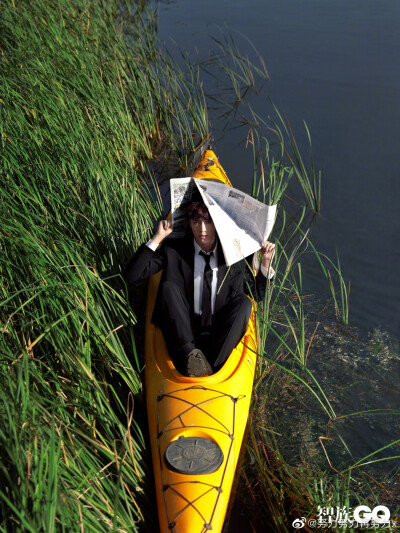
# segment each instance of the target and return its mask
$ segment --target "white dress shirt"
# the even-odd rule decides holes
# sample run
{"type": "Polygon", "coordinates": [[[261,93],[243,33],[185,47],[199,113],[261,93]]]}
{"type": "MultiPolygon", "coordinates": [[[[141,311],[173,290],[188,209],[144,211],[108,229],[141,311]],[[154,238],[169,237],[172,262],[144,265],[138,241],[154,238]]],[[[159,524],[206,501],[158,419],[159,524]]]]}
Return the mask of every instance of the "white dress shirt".
{"type": "MultiPolygon", "coordinates": [[[[202,297],[204,273],[206,262],[204,258],[199,252],[203,250],[194,239],[195,256],[194,254],[194,313],[198,315],[202,315],[202,297]]],[[[211,310],[213,315],[214,313],[216,296],[217,292],[218,256],[218,244],[216,243],[215,247],[212,251],[213,254],[210,260],[210,266],[212,270],[211,301],[211,310]]],[[[146,244],[151,250],[156,251],[159,245],[150,240],[146,244]]],[[[261,264],[261,272],[266,278],[268,275],[267,269],[261,264]]],[[[270,272],[269,278],[273,278],[273,273],[270,272]]],[[[208,255],[212,252],[203,252],[208,255]]]]}

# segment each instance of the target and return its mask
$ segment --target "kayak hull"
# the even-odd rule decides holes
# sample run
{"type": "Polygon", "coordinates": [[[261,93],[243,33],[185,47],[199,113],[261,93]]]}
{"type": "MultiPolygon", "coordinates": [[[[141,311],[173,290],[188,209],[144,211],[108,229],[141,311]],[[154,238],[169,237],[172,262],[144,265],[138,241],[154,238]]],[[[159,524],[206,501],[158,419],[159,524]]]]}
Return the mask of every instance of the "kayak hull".
{"type": "MultiPolygon", "coordinates": [[[[208,531],[221,532],[224,522],[246,427],[251,397],[257,353],[257,341],[254,312],[254,304],[246,333],[221,369],[213,375],[200,378],[193,378],[181,375],[175,368],[168,354],[161,331],[150,321],[161,276],[161,272],[149,279],[145,339],[145,374],[146,396],[159,519],[161,532],[194,533],[208,531]]],[[[192,175],[198,179],[216,179],[231,185],[214,152],[208,149],[192,175]]]]}

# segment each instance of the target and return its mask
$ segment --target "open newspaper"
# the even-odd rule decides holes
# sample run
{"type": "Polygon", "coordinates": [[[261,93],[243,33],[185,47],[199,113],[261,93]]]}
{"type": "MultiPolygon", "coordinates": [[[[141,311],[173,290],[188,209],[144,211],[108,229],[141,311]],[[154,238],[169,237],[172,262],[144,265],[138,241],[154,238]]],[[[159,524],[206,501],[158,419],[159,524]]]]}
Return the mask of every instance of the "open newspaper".
{"type": "Polygon", "coordinates": [[[189,177],[183,178],[171,179],[171,207],[174,230],[172,236],[180,237],[185,234],[187,222],[186,209],[191,202],[202,199],[209,211],[219,237],[226,263],[229,266],[259,250],[263,242],[267,240],[274,225],[277,205],[269,206],[256,200],[243,192],[219,182],[208,180],[204,180],[189,177]]]}

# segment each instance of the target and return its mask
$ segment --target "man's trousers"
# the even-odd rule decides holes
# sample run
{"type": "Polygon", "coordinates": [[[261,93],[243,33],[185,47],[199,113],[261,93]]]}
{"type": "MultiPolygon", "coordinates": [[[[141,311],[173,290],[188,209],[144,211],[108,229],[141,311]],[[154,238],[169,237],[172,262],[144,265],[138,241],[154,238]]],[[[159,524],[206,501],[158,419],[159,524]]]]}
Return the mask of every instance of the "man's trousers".
{"type": "Polygon", "coordinates": [[[211,327],[207,328],[201,327],[201,314],[191,319],[192,314],[186,297],[175,283],[169,281],[165,281],[160,285],[158,301],[161,308],[159,315],[159,325],[161,329],[170,355],[177,369],[183,373],[186,355],[195,348],[202,350],[214,371],[218,371],[223,365],[246,331],[252,307],[252,302],[245,294],[239,294],[230,299],[213,315],[211,327]]]}

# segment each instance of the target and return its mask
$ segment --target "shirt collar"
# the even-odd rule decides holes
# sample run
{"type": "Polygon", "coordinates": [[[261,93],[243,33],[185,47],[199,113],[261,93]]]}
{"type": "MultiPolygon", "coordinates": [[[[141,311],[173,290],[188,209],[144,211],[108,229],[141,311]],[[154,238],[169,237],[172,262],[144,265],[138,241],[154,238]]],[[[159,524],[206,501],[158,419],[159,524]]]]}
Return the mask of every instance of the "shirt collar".
{"type": "Polygon", "coordinates": [[[193,240],[195,251],[195,255],[197,255],[202,251],[208,255],[212,253],[214,254],[214,257],[216,257],[217,253],[217,248],[218,246],[217,239],[216,242],[214,249],[209,252],[206,252],[203,250],[201,248],[195,240],[194,238],[193,240]]]}

